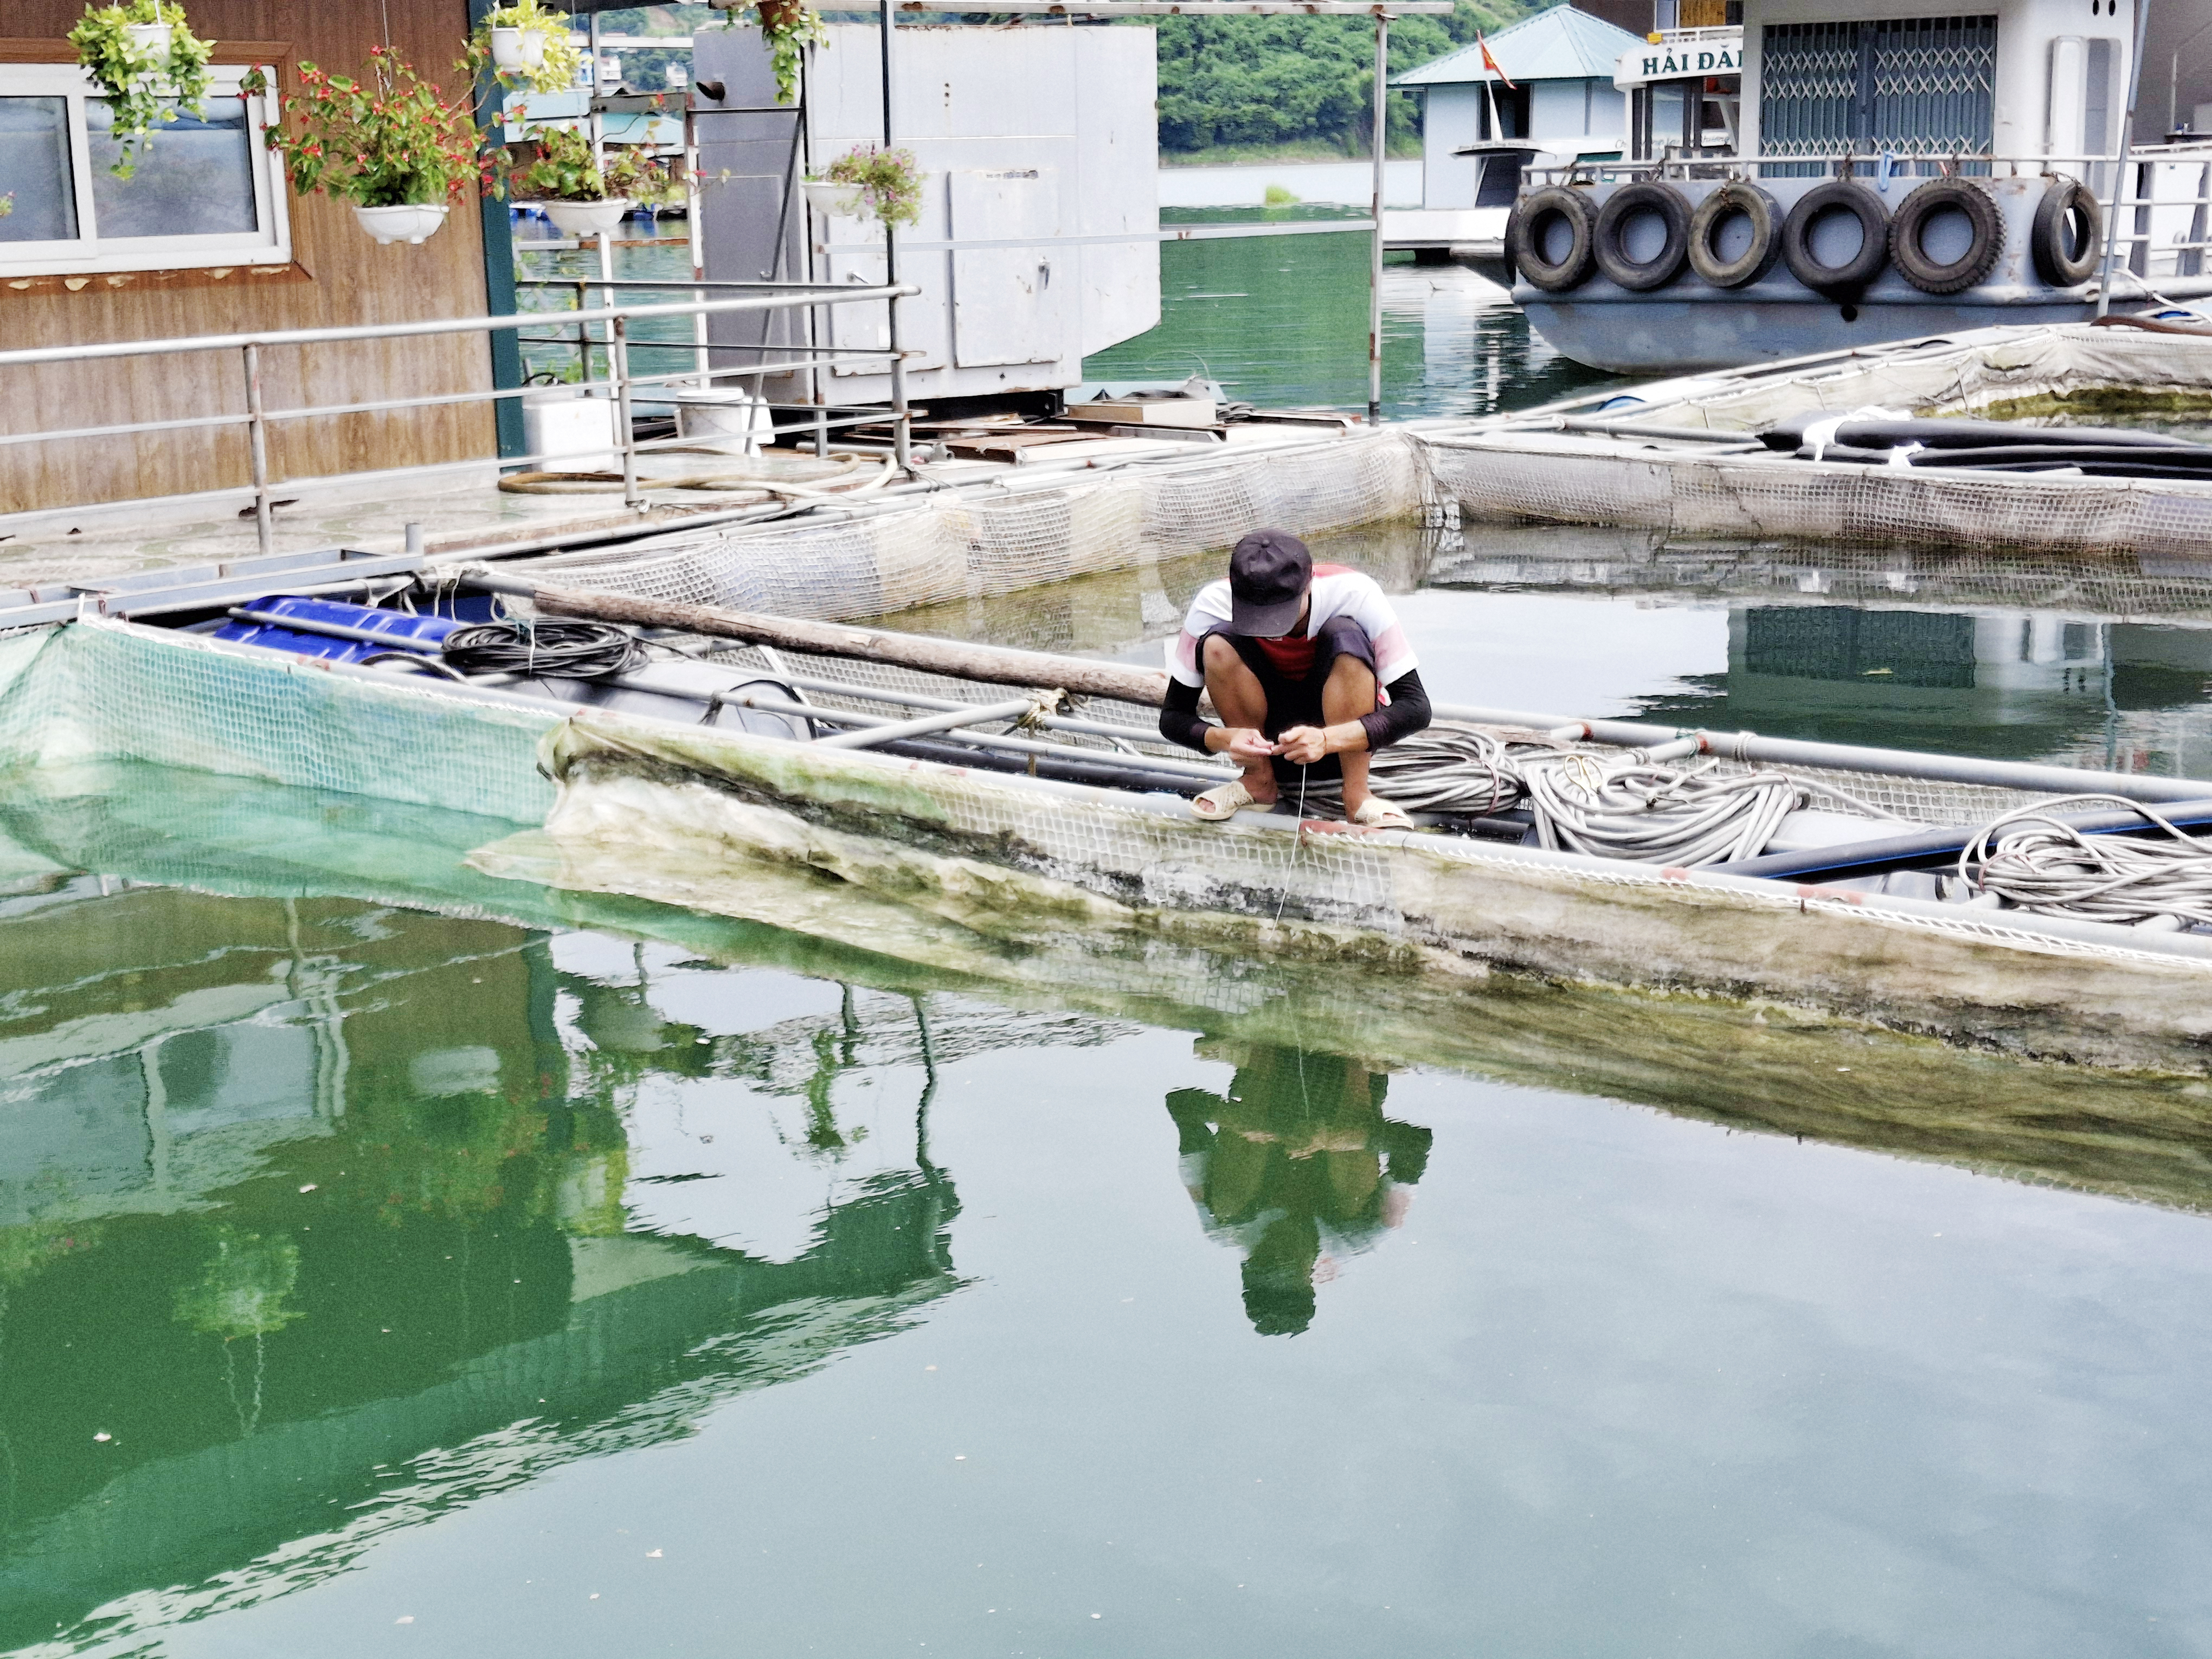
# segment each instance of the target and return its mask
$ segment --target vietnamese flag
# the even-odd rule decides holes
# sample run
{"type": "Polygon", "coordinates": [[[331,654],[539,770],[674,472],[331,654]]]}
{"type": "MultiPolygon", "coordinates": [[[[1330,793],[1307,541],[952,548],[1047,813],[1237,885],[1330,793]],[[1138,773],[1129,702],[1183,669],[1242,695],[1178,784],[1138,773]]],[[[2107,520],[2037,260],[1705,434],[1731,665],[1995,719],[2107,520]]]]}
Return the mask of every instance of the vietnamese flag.
{"type": "Polygon", "coordinates": [[[1507,76],[1492,55],[1482,34],[1478,30],[1478,42],[1484,67],[1495,75],[1510,90],[1517,90],[1517,87],[1507,76]]]}

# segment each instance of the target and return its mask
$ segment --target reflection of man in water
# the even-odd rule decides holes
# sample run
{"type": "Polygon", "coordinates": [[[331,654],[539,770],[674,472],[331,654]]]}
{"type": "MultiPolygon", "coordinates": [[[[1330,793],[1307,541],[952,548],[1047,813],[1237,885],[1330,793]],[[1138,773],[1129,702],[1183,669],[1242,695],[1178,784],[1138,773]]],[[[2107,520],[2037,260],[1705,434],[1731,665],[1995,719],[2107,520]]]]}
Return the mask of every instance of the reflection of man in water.
{"type": "Polygon", "coordinates": [[[1297,1334],[1308,1328],[1316,1311],[1316,1281],[1333,1275],[1333,1263],[1322,1254],[1325,1237],[1340,1249],[1360,1249],[1382,1229],[1399,1225],[1429,1154],[1431,1130],[1386,1119],[1382,1113],[1389,1079],[1343,1057],[1258,1047],[1244,1054],[1225,1097],[1200,1090],[1176,1090],[1165,1102],[1179,1131],[1187,1185],[1215,1231],[1244,1248],[1244,1307],[1260,1334],[1297,1334]]]}

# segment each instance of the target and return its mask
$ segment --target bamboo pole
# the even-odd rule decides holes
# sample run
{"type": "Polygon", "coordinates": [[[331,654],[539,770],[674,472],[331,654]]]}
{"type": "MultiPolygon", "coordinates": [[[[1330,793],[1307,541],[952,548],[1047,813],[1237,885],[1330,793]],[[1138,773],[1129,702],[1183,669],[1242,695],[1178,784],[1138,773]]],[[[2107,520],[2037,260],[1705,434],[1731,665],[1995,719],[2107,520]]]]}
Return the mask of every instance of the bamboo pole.
{"type": "Polygon", "coordinates": [[[879,662],[970,680],[1032,689],[1060,688],[1075,695],[1101,696],[1158,708],[1164,703],[1168,680],[1166,672],[1121,664],[714,607],[686,605],[614,593],[544,585],[478,565],[464,568],[461,577],[474,586],[526,597],[549,613],[631,625],[661,627],[809,653],[879,662]]]}

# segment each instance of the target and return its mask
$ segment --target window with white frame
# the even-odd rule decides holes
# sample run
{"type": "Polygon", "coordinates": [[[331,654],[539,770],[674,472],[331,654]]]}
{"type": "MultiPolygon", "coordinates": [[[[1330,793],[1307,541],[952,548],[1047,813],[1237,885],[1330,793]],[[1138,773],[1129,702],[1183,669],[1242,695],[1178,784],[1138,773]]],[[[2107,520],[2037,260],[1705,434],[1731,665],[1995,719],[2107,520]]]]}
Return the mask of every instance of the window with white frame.
{"type": "Polygon", "coordinates": [[[112,171],[118,152],[106,103],[91,81],[74,64],[0,64],[0,191],[12,198],[0,222],[0,277],[58,274],[93,274],[288,263],[292,258],[283,175],[263,137],[274,115],[274,94],[250,97],[240,89],[246,65],[213,67],[210,91],[198,110],[155,127],[150,145],[139,147],[132,177],[121,179],[112,171]]]}

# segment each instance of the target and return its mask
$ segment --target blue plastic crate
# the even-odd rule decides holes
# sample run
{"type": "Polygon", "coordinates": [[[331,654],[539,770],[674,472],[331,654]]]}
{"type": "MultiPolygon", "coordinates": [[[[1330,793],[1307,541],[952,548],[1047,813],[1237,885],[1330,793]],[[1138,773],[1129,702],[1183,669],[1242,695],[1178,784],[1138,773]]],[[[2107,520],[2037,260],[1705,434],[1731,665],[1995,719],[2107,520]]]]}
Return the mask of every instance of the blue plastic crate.
{"type": "Polygon", "coordinates": [[[304,625],[296,629],[234,618],[215,632],[215,637],[333,661],[353,662],[380,651],[408,650],[434,656],[445,638],[463,623],[451,617],[415,615],[312,597],[282,596],[242,604],[238,609],[266,616],[295,618],[304,625]],[[381,637],[376,641],[357,639],[333,632],[314,631],[317,623],[329,628],[372,631],[381,637]]]}

